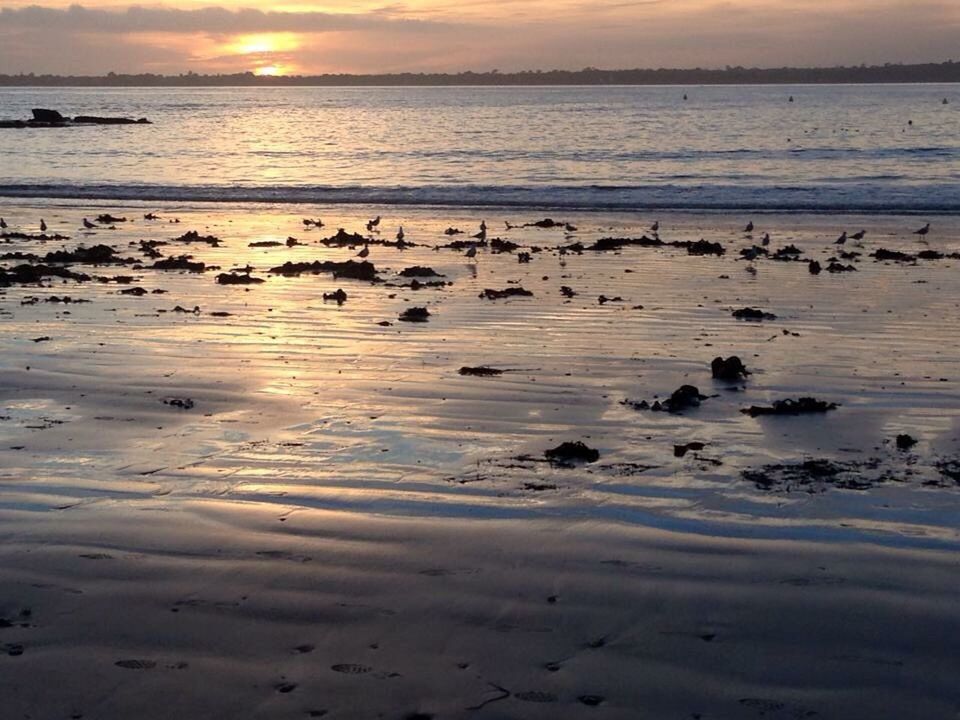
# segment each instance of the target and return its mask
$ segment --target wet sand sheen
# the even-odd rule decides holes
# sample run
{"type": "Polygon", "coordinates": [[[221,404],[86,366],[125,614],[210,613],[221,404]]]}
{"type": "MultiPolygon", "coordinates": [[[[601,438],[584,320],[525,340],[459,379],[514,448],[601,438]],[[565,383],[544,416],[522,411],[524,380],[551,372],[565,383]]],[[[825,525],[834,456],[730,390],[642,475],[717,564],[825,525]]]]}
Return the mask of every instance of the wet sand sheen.
{"type": "Polygon", "coordinates": [[[660,217],[665,241],[721,241],[725,257],[695,257],[673,247],[560,254],[556,247],[606,237],[640,237],[652,220],[612,214],[563,217],[579,229],[512,228],[538,217],[486,211],[490,234],[522,245],[513,253],[435,251],[449,225],[476,232],[477,213],[423,210],[385,217],[379,237],[390,240],[402,223],[410,250],[369,246],[385,285],[313,274],[285,278],[265,271],[286,261],[348,260],[359,250],[318,244],[341,227],[358,232],[379,210],[297,209],[328,224],[308,230],[288,208],[214,206],[161,209],[159,222],[139,219],[152,207],[6,206],[0,214],[23,227],[41,216],[69,241],[12,241],[0,250],[38,253],[104,242],[135,258],[138,240],[170,240],[190,229],[220,237],[223,245],[159,246],[165,257],[186,253],[222,269],[197,275],[117,267],[72,267],[92,275],[133,275],[134,282],[10,286],[0,296],[5,348],[0,411],[1,617],[15,627],[0,629],[4,671],[0,687],[18,714],[167,717],[184,713],[207,717],[401,717],[418,711],[444,717],[827,717],[947,716],[958,704],[950,642],[957,628],[957,491],[938,469],[957,456],[956,259],[894,264],[867,256],[877,249],[960,251],[957,220],[940,217],[926,246],[911,236],[912,218],[760,217],[752,240],[738,217],[673,215],[660,217]],[[822,457],[877,481],[865,492],[824,487],[761,490],[741,472],[822,457]],[[793,244],[826,266],[840,229],[868,229],[854,272],[812,276],[804,263],[737,257],[769,230],[773,249],[793,244]],[[805,394],[840,404],[823,417],[751,418],[739,410],[805,394]],[[664,398],[682,384],[695,384],[708,399],[682,414],[637,411],[622,401],[664,398]],[[600,451],[598,462],[566,468],[542,462],[544,449],[579,439],[600,451]],[[753,373],[742,384],[711,381],[710,359],[736,354],[753,373]],[[411,290],[398,272],[417,265],[433,267],[451,285],[411,290]],[[80,217],[105,212],[138,219],[95,234],[78,232],[80,217]],[[250,265],[262,285],[219,285],[216,273],[250,265]],[[56,676],[64,691],[40,698],[26,680],[40,673],[56,676]],[[729,315],[742,306],[775,312],[774,321],[740,322],[729,315]],[[481,291],[523,286],[532,297],[481,300],[481,291]],[[397,321],[409,307],[429,308],[425,324],[397,321]],[[908,451],[897,450],[892,438],[907,431],[920,442],[908,451]],[[493,376],[461,375],[464,366],[504,369],[493,376]],[[42,300],[67,294],[90,304],[51,304],[42,300]],[[701,442],[704,447],[676,458],[673,446],[701,442]],[[343,305],[321,297],[340,288],[348,295],[343,305]],[[149,291],[141,297],[118,294],[133,285],[149,291]]]}

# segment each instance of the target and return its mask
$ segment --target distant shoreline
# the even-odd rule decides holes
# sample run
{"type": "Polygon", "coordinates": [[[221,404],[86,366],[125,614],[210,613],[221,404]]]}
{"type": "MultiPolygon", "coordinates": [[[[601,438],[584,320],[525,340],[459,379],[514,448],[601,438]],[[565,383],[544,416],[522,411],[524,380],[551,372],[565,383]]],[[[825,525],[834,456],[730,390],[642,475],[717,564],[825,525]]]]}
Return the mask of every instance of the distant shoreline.
{"type": "Polygon", "coordinates": [[[949,61],[944,63],[820,68],[754,68],[732,67],[721,69],[640,69],[608,70],[589,68],[577,71],[552,70],[548,71],[500,72],[349,74],[262,76],[247,73],[206,75],[193,73],[171,75],[110,73],[102,76],[72,76],[33,74],[0,75],[0,87],[294,87],[517,86],[666,86],[741,85],[923,84],[960,83],[960,62],[949,61]]]}

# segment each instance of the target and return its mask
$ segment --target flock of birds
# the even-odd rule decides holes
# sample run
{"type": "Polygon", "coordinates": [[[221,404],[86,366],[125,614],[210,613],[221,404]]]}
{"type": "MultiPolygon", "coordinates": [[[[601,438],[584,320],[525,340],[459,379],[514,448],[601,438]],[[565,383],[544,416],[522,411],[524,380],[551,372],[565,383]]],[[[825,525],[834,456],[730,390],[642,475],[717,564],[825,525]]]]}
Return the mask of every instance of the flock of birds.
{"type": "MultiPolygon", "coordinates": [[[[465,253],[468,258],[475,258],[477,254],[477,244],[484,243],[487,239],[488,228],[485,221],[480,221],[479,231],[470,237],[479,242],[470,244],[465,253]]],[[[833,242],[837,245],[843,245],[849,240],[862,241],[866,235],[866,230],[861,230],[850,235],[845,231],[833,242]]],[[[366,230],[371,233],[378,232],[383,217],[378,215],[366,223],[366,230]]],[[[924,239],[931,231],[931,222],[911,233],[924,239]]],[[[302,219],[304,226],[320,228],[324,227],[323,221],[318,219],[302,219]]],[[[744,228],[743,232],[748,238],[753,236],[755,225],[753,221],[749,221],[744,228]]],[[[365,243],[356,255],[361,258],[366,258],[370,255],[369,244],[365,243]]],[[[649,228],[655,238],[659,238],[660,222],[656,220],[649,228]]],[[[99,227],[84,217],[81,222],[84,228],[90,230],[99,227]]],[[[402,224],[396,234],[396,238],[399,243],[403,242],[406,236],[402,224]]],[[[761,239],[762,246],[769,246],[771,239],[769,233],[765,232],[761,239]]],[[[46,232],[48,227],[45,221],[42,217],[39,223],[39,228],[42,233],[46,232]]],[[[0,230],[5,230],[9,227],[4,218],[0,216],[0,230]]],[[[507,228],[511,227],[507,222],[507,228]]]]}

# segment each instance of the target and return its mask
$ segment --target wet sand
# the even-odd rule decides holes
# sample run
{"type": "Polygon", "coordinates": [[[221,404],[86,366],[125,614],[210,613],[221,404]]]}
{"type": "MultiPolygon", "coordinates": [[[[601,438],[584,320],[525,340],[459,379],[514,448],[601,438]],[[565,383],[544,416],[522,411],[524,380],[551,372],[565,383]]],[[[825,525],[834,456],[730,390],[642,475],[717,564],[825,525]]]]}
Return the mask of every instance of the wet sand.
{"type": "Polygon", "coordinates": [[[7,203],[0,212],[13,230],[36,233],[40,217],[66,241],[12,240],[0,252],[37,254],[103,243],[142,265],[69,266],[93,277],[133,276],[129,283],[64,281],[0,288],[4,352],[0,367],[0,694],[11,717],[585,717],[952,717],[960,707],[953,640],[957,636],[958,450],[957,258],[877,261],[875,250],[960,252],[960,222],[938,217],[924,244],[909,232],[927,221],[904,217],[758,216],[752,240],[741,232],[748,217],[662,215],[660,237],[667,242],[719,241],[727,254],[696,256],[679,246],[559,251],[560,246],[644,235],[655,218],[615,214],[564,214],[576,230],[504,227],[542,220],[543,214],[465,210],[248,206],[148,207],[7,203]],[[346,261],[361,249],[320,244],[340,227],[359,232],[379,212],[385,216],[373,238],[392,241],[401,222],[409,249],[369,245],[381,282],[267,272],[285,262],[346,261]],[[741,410],[806,395],[839,405],[835,411],[799,417],[752,417],[741,410]],[[194,274],[148,269],[138,241],[155,239],[164,258],[186,253],[222,269],[194,274]],[[489,234],[521,245],[511,252],[434,250],[473,234],[484,215],[489,234]],[[698,407],[675,413],[637,409],[639,402],[662,400],[686,383],[706,397],[698,407]],[[544,451],[566,441],[584,441],[600,459],[567,467],[544,461],[544,451]],[[711,379],[711,359],[740,356],[751,374],[737,383],[711,379]],[[768,231],[771,251],[795,244],[803,261],[740,258],[768,231]],[[411,289],[401,270],[431,266],[449,285],[411,289]],[[856,271],[811,275],[806,261],[828,262],[840,249],[862,255],[838,260],[856,271]],[[219,285],[217,274],[248,265],[263,284],[219,285]],[[135,220],[83,232],[79,220],[107,212],[135,220]],[[220,247],[170,242],[190,229],[221,238],[220,247]],[[746,306],[777,317],[752,323],[730,315],[746,306]],[[480,293],[518,287],[533,295],[487,300],[480,293]],[[429,309],[427,323],[398,320],[411,306],[429,309]],[[864,228],[866,239],[833,246],[839,233],[864,228]],[[462,367],[493,367],[502,374],[460,375],[462,367]],[[339,289],[348,295],[343,305],[322,297],[339,289]],[[319,217],[325,228],[306,228],[300,219],[319,217]],[[919,442],[899,450],[899,433],[919,442]],[[674,447],[702,442],[680,458],[674,447]],[[68,295],[82,304],[45,302],[68,295]]]}

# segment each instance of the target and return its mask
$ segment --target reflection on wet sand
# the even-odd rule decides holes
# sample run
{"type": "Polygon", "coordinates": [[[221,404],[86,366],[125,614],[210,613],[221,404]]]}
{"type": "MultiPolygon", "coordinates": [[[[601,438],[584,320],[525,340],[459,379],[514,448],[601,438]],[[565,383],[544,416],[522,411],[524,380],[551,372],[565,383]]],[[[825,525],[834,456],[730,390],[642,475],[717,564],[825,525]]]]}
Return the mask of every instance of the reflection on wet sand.
{"type": "Polygon", "coordinates": [[[925,716],[940,717],[956,704],[947,639],[955,629],[958,489],[956,270],[960,225],[941,217],[921,245],[911,218],[756,217],[754,234],[771,233],[770,251],[760,252],[738,217],[679,215],[654,219],[611,214],[562,217],[548,223],[510,211],[501,218],[454,211],[218,206],[173,208],[64,206],[4,206],[11,233],[44,216],[52,240],[37,239],[34,227],[0,246],[4,267],[47,265],[90,277],[86,282],[57,275],[0,289],[4,347],[0,420],[0,575],[0,655],[15,711],[93,717],[155,716],[350,717],[569,716],[600,706],[609,717],[709,717],[904,716],[924,702],[925,716]],[[55,698],[28,697],[18,679],[76,666],[78,652],[88,658],[55,698]],[[117,252],[58,264],[46,254],[100,243],[117,252]],[[187,255],[205,271],[152,269],[150,264],[187,255]],[[712,360],[733,356],[748,370],[713,378],[712,360]],[[571,461],[544,453],[568,441],[592,451],[571,461]],[[837,406],[828,412],[797,413],[802,397],[837,406]],[[835,247],[840,229],[863,228],[867,235],[835,247]],[[776,316],[738,320],[732,312],[749,306],[776,316]],[[910,562],[910,578],[894,576],[893,563],[910,562]],[[81,219],[113,215],[90,230],[81,219]],[[790,411],[757,417],[750,407],[790,411]],[[157,697],[175,695],[158,715],[157,697]],[[833,261],[855,270],[827,272],[833,261]]]}

